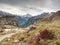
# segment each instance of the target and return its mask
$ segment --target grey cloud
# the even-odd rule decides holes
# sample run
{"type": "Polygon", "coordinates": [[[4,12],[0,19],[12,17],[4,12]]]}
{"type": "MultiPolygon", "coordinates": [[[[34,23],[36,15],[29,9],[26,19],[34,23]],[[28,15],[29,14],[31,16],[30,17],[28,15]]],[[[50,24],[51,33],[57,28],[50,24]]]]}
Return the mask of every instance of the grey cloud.
{"type": "Polygon", "coordinates": [[[55,10],[60,9],[60,0],[0,0],[0,3],[3,3],[16,6],[21,7],[27,8],[38,7],[43,8],[41,7],[45,8],[44,7],[46,8],[55,9],[55,10]],[[30,5],[32,7],[27,7],[30,5]]]}
{"type": "Polygon", "coordinates": [[[53,1],[53,5],[56,9],[60,9],[60,0],[51,0],[53,1]]]}
{"type": "Polygon", "coordinates": [[[17,5],[15,4],[20,5],[41,5],[41,6],[46,4],[46,0],[45,1],[43,0],[0,0],[0,4],[1,2],[4,3],[10,4],[17,5]]]}

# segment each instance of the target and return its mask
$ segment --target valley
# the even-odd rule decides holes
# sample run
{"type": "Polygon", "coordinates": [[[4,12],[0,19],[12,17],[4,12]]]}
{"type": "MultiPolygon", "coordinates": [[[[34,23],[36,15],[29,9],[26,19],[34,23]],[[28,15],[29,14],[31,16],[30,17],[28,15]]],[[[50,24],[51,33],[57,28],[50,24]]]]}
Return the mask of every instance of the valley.
{"type": "MultiPolygon", "coordinates": [[[[11,25],[13,28],[11,28],[13,30],[13,29],[16,29],[14,31],[11,31],[11,33],[8,33],[1,36],[0,37],[1,40],[0,40],[0,45],[60,45],[60,11],[58,11],[52,14],[49,14],[49,16],[46,15],[46,16],[43,16],[44,18],[43,18],[40,20],[41,14],[40,17],[38,16],[38,17],[35,16],[35,17],[33,17],[33,19],[32,18],[31,19],[29,19],[29,21],[26,24],[28,24],[29,22],[30,26],[27,27],[25,28],[21,28],[21,27],[17,26],[14,25],[14,26],[11,25]],[[36,20],[37,22],[35,22],[36,20]],[[9,34],[10,36],[8,36],[9,34]],[[35,17],[36,17],[36,18],[35,17]],[[32,23],[31,22],[32,22],[32,23]],[[33,23],[34,22],[34,23],[33,23]],[[31,24],[30,23],[31,23],[31,24]],[[11,37],[10,37],[11,36],[11,37]]],[[[9,26],[8,27],[9,27],[9,26]]]]}

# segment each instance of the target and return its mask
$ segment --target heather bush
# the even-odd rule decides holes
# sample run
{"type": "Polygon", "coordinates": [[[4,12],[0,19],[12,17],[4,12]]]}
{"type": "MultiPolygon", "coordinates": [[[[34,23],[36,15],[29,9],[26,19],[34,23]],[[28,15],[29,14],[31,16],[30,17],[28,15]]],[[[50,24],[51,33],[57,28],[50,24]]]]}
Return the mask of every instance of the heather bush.
{"type": "MultiPolygon", "coordinates": [[[[44,39],[48,39],[52,40],[54,38],[54,34],[46,29],[44,29],[38,32],[40,33],[32,39],[28,40],[28,43],[34,43],[32,44],[37,45],[41,39],[46,40],[44,39]]],[[[48,44],[44,42],[42,43],[40,44],[42,45],[46,45],[48,44]]]]}
{"type": "Polygon", "coordinates": [[[42,39],[53,39],[54,38],[54,34],[46,29],[42,29],[44,30],[39,31],[40,37],[42,39]]]}
{"type": "Polygon", "coordinates": [[[33,40],[34,40],[33,44],[34,42],[34,45],[38,45],[40,40],[40,36],[38,34],[36,37],[35,36],[33,40]]]}
{"type": "Polygon", "coordinates": [[[38,35],[35,37],[34,38],[33,40],[36,42],[39,42],[40,40],[40,35],[38,35]]]}

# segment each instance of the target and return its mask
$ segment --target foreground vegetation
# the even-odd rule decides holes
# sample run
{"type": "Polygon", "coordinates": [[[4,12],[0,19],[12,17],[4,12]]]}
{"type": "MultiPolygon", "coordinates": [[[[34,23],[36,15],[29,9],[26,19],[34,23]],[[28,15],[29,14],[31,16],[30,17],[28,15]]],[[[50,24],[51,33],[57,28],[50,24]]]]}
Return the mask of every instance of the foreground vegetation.
{"type": "Polygon", "coordinates": [[[29,30],[29,32],[27,31],[18,33],[14,35],[10,38],[5,38],[2,42],[1,40],[0,45],[60,45],[60,21],[54,21],[56,22],[47,23],[49,24],[40,23],[35,25],[36,27],[36,29],[29,30]]]}
{"type": "Polygon", "coordinates": [[[34,24],[35,27],[30,27],[30,29],[26,30],[23,32],[19,32],[14,35],[11,37],[6,38],[0,42],[0,45],[60,45],[60,11],[56,11],[58,12],[54,13],[50,16],[46,18],[45,18],[38,22],[39,23],[34,24]]]}

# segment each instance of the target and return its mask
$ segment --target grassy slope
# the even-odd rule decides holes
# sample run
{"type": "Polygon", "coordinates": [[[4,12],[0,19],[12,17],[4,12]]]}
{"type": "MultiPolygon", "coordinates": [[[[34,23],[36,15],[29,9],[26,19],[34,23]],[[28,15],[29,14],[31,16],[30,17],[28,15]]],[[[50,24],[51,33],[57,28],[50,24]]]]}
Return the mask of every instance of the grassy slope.
{"type": "Polygon", "coordinates": [[[57,45],[58,42],[60,42],[60,20],[59,22],[60,18],[60,12],[55,14],[51,17],[47,18],[46,18],[41,21],[39,22],[41,23],[35,24],[36,28],[36,29],[31,31],[28,33],[24,32],[20,33],[18,33],[14,35],[10,38],[6,39],[8,38],[4,39],[1,43],[0,41],[0,45],[14,45],[12,44],[19,45],[34,45],[33,43],[29,43],[25,42],[28,40],[32,40],[37,34],[38,36],[39,31],[43,29],[47,29],[53,33],[55,34],[55,38],[53,40],[49,40],[49,39],[44,41],[44,40],[41,39],[39,42],[39,44],[36,45],[40,45],[41,42],[42,43],[47,42],[48,44],[49,45],[57,45]],[[14,41],[16,41],[17,39],[17,42],[14,43],[14,41]]]}
{"type": "MultiPolygon", "coordinates": [[[[18,40],[19,41],[15,44],[17,45],[31,45],[29,44],[26,42],[23,41],[27,40],[34,38],[38,33],[38,31],[42,30],[40,29],[45,29],[45,28],[54,32],[55,36],[55,39],[51,40],[47,40],[46,43],[47,41],[49,45],[56,45],[57,42],[60,41],[60,21],[56,21],[58,22],[54,21],[56,22],[45,24],[40,25],[40,22],[39,25],[37,23],[36,27],[37,25],[37,29],[34,30],[29,32],[28,35],[26,32],[20,33],[17,34],[11,37],[10,40],[6,39],[3,40],[0,44],[1,45],[13,45],[14,43],[13,44],[14,40],[18,40]],[[31,36],[28,36],[29,35],[31,36]],[[23,40],[23,39],[24,39],[25,40],[23,40]],[[22,41],[21,42],[21,40],[22,40],[22,41]]],[[[43,40],[39,41],[42,42],[42,41],[43,40]]],[[[32,45],[34,44],[30,44],[32,45]]]]}

